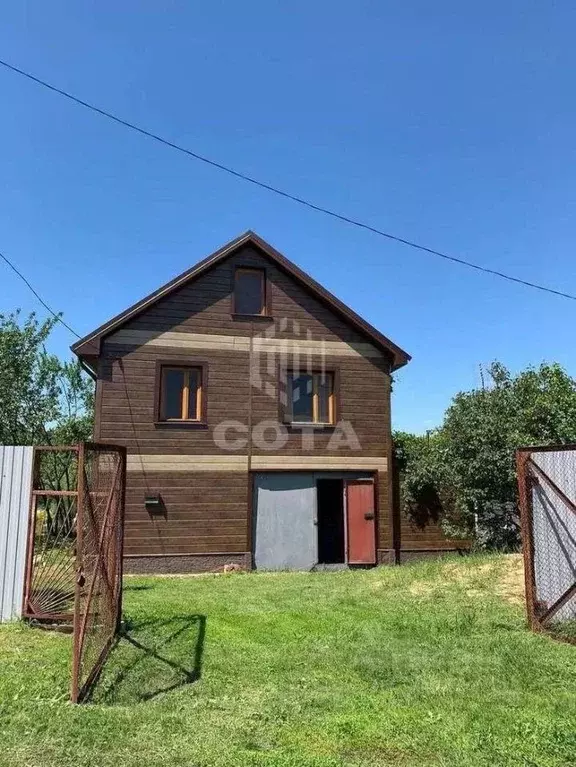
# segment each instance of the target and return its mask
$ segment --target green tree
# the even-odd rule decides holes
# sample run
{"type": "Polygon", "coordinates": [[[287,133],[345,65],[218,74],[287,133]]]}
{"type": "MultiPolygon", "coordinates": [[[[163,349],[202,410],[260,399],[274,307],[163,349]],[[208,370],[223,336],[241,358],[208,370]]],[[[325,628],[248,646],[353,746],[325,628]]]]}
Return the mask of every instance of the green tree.
{"type": "Polygon", "coordinates": [[[44,344],[57,320],[53,319],[40,323],[33,313],[21,323],[19,311],[8,315],[0,315],[0,444],[36,444],[46,440],[47,426],[58,417],[58,392],[55,379],[56,358],[46,353],[44,344]]]}
{"type": "Polygon", "coordinates": [[[57,418],[49,430],[49,440],[51,444],[74,444],[91,439],[93,431],[94,411],[94,381],[83,371],[79,359],[68,362],[59,363],[56,378],[56,384],[58,389],[59,409],[57,418]]]}
{"type": "Polygon", "coordinates": [[[536,368],[530,368],[514,376],[500,363],[493,363],[488,370],[489,386],[456,395],[447,413],[441,430],[445,447],[445,459],[454,478],[457,509],[468,522],[469,527],[475,526],[487,544],[507,548],[516,545],[518,541],[517,502],[517,487],[514,456],[516,448],[525,445],[560,444],[576,440],[576,382],[557,364],[543,364],[536,368]]]}
{"type": "Polygon", "coordinates": [[[0,444],[28,445],[33,444],[68,444],[90,438],[93,418],[93,383],[81,369],[79,362],[62,362],[55,356],[46,351],[45,344],[57,320],[52,318],[41,323],[33,313],[22,321],[19,310],[8,315],[0,315],[0,444]]]}
{"type": "Polygon", "coordinates": [[[402,444],[408,447],[402,482],[404,511],[417,521],[423,518],[427,508],[430,519],[439,515],[450,530],[458,529],[464,534],[475,534],[480,544],[491,547],[512,548],[518,544],[517,490],[514,455],[516,448],[525,445],[559,444],[576,441],[576,382],[557,364],[543,364],[536,368],[530,368],[514,376],[500,363],[495,362],[487,370],[487,384],[478,389],[457,394],[446,412],[443,424],[429,439],[421,437],[402,438],[402,444]]]}
{"type": "Polygon", "coordinates": [[[439,431],[433,431],[424,436],[401,432],[395,432],[394,437],[396,466],[400,473],[400,487],[405,511],[420,528],[431,522],[438,522],[444,509],[441,497],[440,446],[439,431]]]}

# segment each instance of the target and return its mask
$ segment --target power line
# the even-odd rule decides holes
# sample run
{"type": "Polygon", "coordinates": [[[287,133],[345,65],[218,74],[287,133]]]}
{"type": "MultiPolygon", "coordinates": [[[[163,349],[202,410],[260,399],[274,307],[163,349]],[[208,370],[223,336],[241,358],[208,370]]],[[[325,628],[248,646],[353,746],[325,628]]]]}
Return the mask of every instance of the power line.
{"type": "Polygon", "coordinates": [[[294,202],[343,222],[376,234],[387,239],[458,264],[519,284],[552,294],[576,301],[576,296],[526,280],[459,258],[395,235],[312,202],[306,199],[287,192],[188,149],[119,117],[41,79],[1,59],[0,65],[11,71],[24,77],[80,105],[138,133],[228,174],[294,202]]]}
{"type": "Polygon", "coordinates": [[[43,299],[27,279],[14,265],[5,255],[0,252],[0,257],[16,274],[26,285],[46,310],[59,322],[75,336],[81,340],[81,336],[68,325],[63,319],[61,315],[53,310],[43,299]]]}

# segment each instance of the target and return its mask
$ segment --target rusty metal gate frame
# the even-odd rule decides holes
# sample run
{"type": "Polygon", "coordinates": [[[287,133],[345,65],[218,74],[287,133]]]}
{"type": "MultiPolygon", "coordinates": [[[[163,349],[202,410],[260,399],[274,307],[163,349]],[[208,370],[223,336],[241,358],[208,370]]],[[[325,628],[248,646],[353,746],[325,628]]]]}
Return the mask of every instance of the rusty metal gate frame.
{"type": "Polygon", "coordinates": [[[126,461],[126,448],[98,443],[83,443],[79,448],[78,503],[76,580],[71,698],[74,703],[85,700],[97,679],[113,645],[121,624],[123,539],[126,461]],[[110,466],[100,464],[102,457],[107,458],[110,466]],[[100,489],[103,478],[104,490],[100,489]],[[92,650],[91,643],[97,645],[92,650]]]}
{"type": "Polygon", "coordinates": [[[35,622],[73,626],[72,676],[70,697],[75,704],[86,699],[106,660],[120,628],[122,600],[122,571],[126,465],[126,448],[115,445],[87,442],[72,446],[41,446],[35,448],[34,453],[23,609],[23,617],[35,622]],[[71,454],[67,458],[73,461],[73,487],[46,488],[40,475],[42,456],[59,452],[71,454]],[[55,503],[57,516],[61,500],[66,498],[64,532],[47,522],[49,502],[55,503]],[[38,527],[44,535],[38,537],[38,527]]]}
{"type": "MultiPolygon", "coordinates": [[[[37,539],[38,526],[43,527],[41,517],[43,504],[52,501],[57,504],[62,500],[74,504],[76,512],[73,520],[69,520],[69,529],[63,538],[56,534],[56,544],[52,549],[64,549],[67,544],[73,548],[75,521],[77,513],[77,489],[56,489],[43,486],[41,475],[42,458],[59,454],[69,454],[69,460],[78,461],[79,445],[62,445],[58,446],[35,446],[33,450],[32,471],[32,486],[30,501],[22,616],[27,620],[44,623],[70,623],[73,618],[73,605],[68,609],[65,603],[74,601],[74,557],[67,563],[48,561],[42,562],[50,548],[45,540],[42,547],[37,539]],[[68,581],[72,584],[68,595],[61,593],[59,598],[53,594],[68,581]]],[[[50,528],[45,533],[47,540],[50,536],[50,528]]]]}
{"type": "MultiPolygon", "coordinates": [[[[576,594],[576,580],[548,607],[538,602],[536,583],[533,514],[533,489],[536,484],[542,483],[576,516],[576,505],[532,458],[534,452],[556,452],[576,450],[576,444],[537,447],[523,447],[516,450],[516,462],[519,498],[525,580],[527,616],[530,628],[536,632],[549,632],[552,619],[576,594]]],[[[576,644],[576,638],[560,637],[563,641],[576,644]]]]}

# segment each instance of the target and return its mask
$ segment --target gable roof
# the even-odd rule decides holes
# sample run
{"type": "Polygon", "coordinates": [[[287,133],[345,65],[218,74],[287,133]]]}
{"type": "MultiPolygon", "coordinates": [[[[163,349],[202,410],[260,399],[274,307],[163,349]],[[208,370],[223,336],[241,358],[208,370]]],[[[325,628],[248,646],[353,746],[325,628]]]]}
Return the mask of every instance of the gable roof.
{"type": "Polygon", "coordinates": [[[199,277],[243,247],[251,245],[268,257],[272,262],[302,286],[314,297],[367,337],[379,348],[392,357],[392,370],[397,369],[408,363],[412,357],[362,318],[292,262],[256,234],[249,230],[199,262],[194,266],[91,332],[71,346],[71,350],[84,361],[99,355],[102,341],[104,337],[116,330],[122,325],[185,284],[199,277]]]}

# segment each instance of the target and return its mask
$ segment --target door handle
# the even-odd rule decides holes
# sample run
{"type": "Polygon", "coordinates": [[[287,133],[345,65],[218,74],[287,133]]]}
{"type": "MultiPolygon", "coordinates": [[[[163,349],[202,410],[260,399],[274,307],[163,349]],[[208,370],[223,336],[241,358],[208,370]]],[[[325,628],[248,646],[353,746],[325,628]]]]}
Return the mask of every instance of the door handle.
{"type": "Polygon", "coordinates": [[[376,515],[372,512],[369,512],[364,514],[364,519],[367,520],[374,520],[375,516],[376,515]]]}

